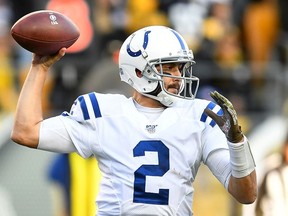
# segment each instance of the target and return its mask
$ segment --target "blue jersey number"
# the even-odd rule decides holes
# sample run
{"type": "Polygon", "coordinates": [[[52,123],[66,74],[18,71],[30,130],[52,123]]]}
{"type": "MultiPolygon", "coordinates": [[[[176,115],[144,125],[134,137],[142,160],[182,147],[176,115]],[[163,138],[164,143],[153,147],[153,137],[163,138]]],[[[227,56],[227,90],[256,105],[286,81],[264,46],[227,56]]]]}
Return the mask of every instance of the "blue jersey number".
{"type": "Polygon", "coordinates": [[[169,149],[160,141],[156,140],[151,141],[140,141],[136,146],[133,151],[134,157],[145,156],[145,151],[158,152],[158,157],[159,165],[142,165],[135,171],[134,176],[135,180],[134,181],[134,189],[133,202],[138,203],[154,204],[163,205],[168,205],[169,193],[169,189],[159,189],[159,193],[155,193],[145,192],[146,176],[162,176],[168,171],[170,167],[169,158],[169,149]]]}

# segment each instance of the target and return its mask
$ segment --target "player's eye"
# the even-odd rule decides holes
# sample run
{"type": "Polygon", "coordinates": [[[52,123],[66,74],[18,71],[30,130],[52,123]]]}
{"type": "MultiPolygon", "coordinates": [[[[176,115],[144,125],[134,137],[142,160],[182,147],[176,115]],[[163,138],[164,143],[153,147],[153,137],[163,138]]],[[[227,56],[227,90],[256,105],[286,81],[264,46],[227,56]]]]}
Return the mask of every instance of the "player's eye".
{"type": "Polygon", "coordinates": [[[163,74],[168,75],[173,75],[171,73],[164,71],[163,70],[163,74]]]}
{"type": "Polygon", "coordinates": [[[183,70],[185,63],[181,63],[178,65],[178,68],[181,72],[183,70]]]}

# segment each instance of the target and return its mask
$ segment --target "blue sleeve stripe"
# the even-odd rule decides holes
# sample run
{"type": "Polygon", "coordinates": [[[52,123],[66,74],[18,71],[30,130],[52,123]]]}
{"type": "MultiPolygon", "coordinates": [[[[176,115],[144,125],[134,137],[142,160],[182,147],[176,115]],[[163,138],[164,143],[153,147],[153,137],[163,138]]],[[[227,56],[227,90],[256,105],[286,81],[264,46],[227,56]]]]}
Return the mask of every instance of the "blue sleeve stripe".
{"type": "Polygon", "coordinates": [[[211,110],[215,108],[216,104],[212,102],[210,102],[207,106],[207,108],[211,110]]]}
{"type": "MultiPolygon", "coordinates": [[[[208,117],[208,116],[204,111],[201,116],[200,121],[205,122],[206,122],[206,121],[208,117]]],[[[213,110],[213,109],[216,105],[215,103],[211,102],[207,105],[206,109],[207,108],[211,110],[213,110]]],[[[216,123],[214,120],[212,120],[209,125],[213,127],[217,124],[216,123]]],[[[217,114],[221,111],[222,113],[222,110],[220,109],[217,114]]]]}
{"type": "Polygon", "coordinates": [[[217,123],[213,120],[212,120],[209,125],[212,127],[214,127],[216,124],[217,123]]]}
{"type": "MultiPolygon", "coordinates": [[[[208,116],[207,115],[204,111],[201,116],[200,121],[205,122],[208,116]]],[[[207,108],[211,110],[217,105],[212,102],[211,102],[207,105],[206,109],[207,108]]]]}
{"type": "Polygon", "coordinates": [[[91,101],[95,117],[97,118],[102,117],[102,116],[99,106],[96,96],[94,93],[89,93],[89,97],[91,101]]]}
{"type": "Polygon", "coordinates": [[[219,115],[223,115],[224,114],[222,108],[216,113],[219,115]]]}
{"type": "MultiPolygon", "coordinates": [[[[219,116],[223,115],[223,111],[221,108],[217,113],[217,115],[221,115],[219,116]]],[[[210,123],[210,124],[213,128],[216,124],[216,123],[213,119],[210,123]]]]}
{"type": "Polygon", "coordinates": [[[83,96],[79,96],[78,101],[80,102],[80,106],[83,114],[84,120],[90,119],[90,118],[87,107],[85,100],[83,96]]]}

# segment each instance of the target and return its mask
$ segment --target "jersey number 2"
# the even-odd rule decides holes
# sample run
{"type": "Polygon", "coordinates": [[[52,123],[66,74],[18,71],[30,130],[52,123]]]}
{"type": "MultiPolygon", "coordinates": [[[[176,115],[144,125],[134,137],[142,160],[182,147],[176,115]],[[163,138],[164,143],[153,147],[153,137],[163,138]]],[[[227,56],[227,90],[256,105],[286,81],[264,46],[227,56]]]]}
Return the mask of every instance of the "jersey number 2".
{"type": "Polygon", "coordinates": [[[154,204],[161,205],[168,205],[169,195],[169,189],[159,189],[159,193],[145,192],[146,176],[162,176],[170,169],[169,156],[169,150],[161,141],[155,140],[151,140],[147,141],[140,141],[133,150],[133,156],[136,157],[141,156],[145,156],[145,151],[157,152],[158,156],[158,165],[152,165],[146,164],[139,167],[134,173],[134,187],[133,202],[138,203],[154,204]]]}

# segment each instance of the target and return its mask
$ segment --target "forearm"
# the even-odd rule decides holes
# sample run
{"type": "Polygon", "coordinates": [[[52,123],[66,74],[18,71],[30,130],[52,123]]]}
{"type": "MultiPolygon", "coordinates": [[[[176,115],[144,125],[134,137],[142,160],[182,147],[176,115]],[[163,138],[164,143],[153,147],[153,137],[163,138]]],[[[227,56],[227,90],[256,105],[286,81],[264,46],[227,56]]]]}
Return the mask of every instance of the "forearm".
{"type": "Polygon", "coordinates": [[[48,68],[41,65],[36,65],[31,67],[27,76],[21,91],[16,109],[14,125],[12,130],[11,139],[15,142],[19,144],[34,148],[36,148],[38,144],[39,136],[39,129],[40,123],[43,119],[42,106],[41,107],[42,98],[41,100],[42,91],[46,77],[48,72],[48,68]]]}
{"type": "Polygon", "coordinates": [[[230,156],[230,168],[231,176],[228,185],[228,189],[235,199],[241,203],[246,204],[254,202],[257,196],[257,185],[255,167],[255,163],[253,157],[247,138],[243,134],[239,125],[238,126],[237,114],[231,102],[226,98],[222,95],[215,91],[210,93],[211,96],[215,101],[221,108],[222,113],[216,114],[211,110],[207,108],[205,109],[205,113],[213,119],[217,124],[227,138],[230,156]]]}
{"type": "Polygon", "coordinates": [[[11,139],[15,142],[19,144],[24,145],[28,147],[36,148],[38,144],[39,140],[39,133],[40,123],[43,119],[42,106],[42,92],[46,77],[52,65],[62,58],[65,54],[67,48],[62,48],[57,54],[49,56],[42,56],[34,54],[33,55],[31,67],[28,74],[26,78],[19,97],[18,102],[16,109],[15,118],[13,129],[11,135],[11,139]]]}
{"type": "Polygon", "coordinates": [[[239,202],[243,204],[250,204],[254,202],[257,197],[257,185],[256,174],[255,170],[247,176],[241,178],[237,178],[233,176],[230,177],[229,185],[228,189],[230,194],[239,202]]]}

